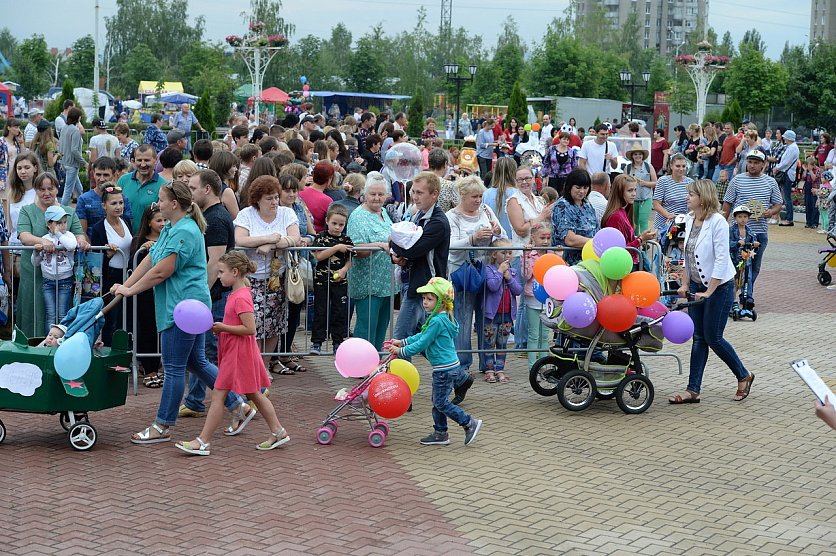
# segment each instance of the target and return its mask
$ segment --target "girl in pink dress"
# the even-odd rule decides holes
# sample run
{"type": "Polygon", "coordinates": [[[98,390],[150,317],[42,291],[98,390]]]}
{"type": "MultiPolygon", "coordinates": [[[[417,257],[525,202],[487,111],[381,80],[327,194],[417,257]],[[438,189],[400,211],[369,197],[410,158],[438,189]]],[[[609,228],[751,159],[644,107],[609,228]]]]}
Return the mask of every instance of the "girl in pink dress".
{"type": "Polygon", "coordinates": [[[256,330],[253,302],[246,275],[256,271],[255,264],[240,251],[230,251],[220,258],[218,266],[218,276],[223,286],[232,288],[226,304],[223,323],[215,322],[212,331],[219,336],[218,351],[219,369],[212,395],[212,402],[202,431],[195,440],[175,443],[177,448],[193,455],[206,456],[210,454],[210,440],[223,418],[224,399],[228,391],[232,390],[246,396],[263,416],[272,433],[270,438],[256,446],[257,450],[271,450],[288,442],[290,437],[282,426],[270,401],[260,391],[269,386],[270,381],[255,338],[256,330]]]}

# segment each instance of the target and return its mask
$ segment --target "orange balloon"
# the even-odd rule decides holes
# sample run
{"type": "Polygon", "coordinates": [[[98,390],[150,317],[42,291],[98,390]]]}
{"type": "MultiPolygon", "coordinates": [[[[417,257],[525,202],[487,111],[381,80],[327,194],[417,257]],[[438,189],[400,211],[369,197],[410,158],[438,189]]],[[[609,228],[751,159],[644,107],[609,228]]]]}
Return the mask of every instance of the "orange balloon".
{"type": "Polygon", "coordinates": [[[531,127],[533,131],[539,132],[541,128],[539,123],[533,123],[531,127]]]}
{"type": "Polygon", "coordinates": [[[603,297],[598,303],[597,312],[597,321],[606,329],[613,332],[622,332],[630,328],[635,322],[637,315],[637,311],[635,306],[632,301],[625,296],[620,294],[614,294],[603,297]]]}
{"type": "Polygon", "coordinates": [[[566,265],[565,261],[558,255],[551,253],[545,253],[538,258],[533,267],[533,275],[536,281],[542,285],[546,271],[556,265],[566,265]]]}
{"type": "Polygon", "coordinates": [[[634,271],[622,279],[621,287],[623,295],[629,298],[637,308],[645,308],[650,306],[657,301],[661,293],[661,287],[659,282],[653,274],[645,271],[634,271]]]}

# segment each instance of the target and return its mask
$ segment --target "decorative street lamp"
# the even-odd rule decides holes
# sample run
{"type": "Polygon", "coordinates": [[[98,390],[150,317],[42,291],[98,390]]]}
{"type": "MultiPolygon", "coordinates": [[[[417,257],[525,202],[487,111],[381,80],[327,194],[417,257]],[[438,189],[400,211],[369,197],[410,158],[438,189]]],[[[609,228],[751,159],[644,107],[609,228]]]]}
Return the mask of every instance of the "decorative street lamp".
{"type": "Polygon", "coordinates": [[[705,40],[697,45],[698,51],[693,55],[679,55],[674,58],[675,62],[686,69],[696,89],[697,115],[697,122],[703,122],[706,111],[706,100],[708,91],[712,82],[718,73],[725,70],[731,58],[727,56],[714,56],[711,51],[712,45],[705,40]]]}
{"type": "Polygon", "coordinates": [[[458,75],[460,67],[459,64],[445,64],[444,69],[446,76],[447,82],[456,82],[456,110],[454,120],[455,118],[455,136],[458,137],[460,116],[459,112],[460,98],[462,83],[467,82],[472,82],[478,67],[471,63],[468,68],[471,75],[462,77],[458,75]]]}
{"type": "Polygon", "coordinates": [[[630,89],[630,107],[629,118],[632,122],[633,116],[634,98],[635,88],[646,89],[650,78],[650,71],[645,71],[641,73],[643,83],[632,83],[632,75],[630,71],[626,69],[624,69],[619,72],[619,76],[623,86],[630,89]]]}

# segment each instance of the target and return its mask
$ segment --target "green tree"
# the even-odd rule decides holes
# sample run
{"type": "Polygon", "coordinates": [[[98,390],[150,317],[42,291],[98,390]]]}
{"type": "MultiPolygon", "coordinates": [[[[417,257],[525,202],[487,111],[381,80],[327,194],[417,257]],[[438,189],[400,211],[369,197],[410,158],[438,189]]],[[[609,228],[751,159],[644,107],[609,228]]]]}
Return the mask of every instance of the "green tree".
{"type": "Polygon", "coordinates": [[[48,104],[45,113],[45,119],[53,121],[63,110],[63,104],[65,100],[76,100],[74,94],[74,84],[68,79],[63,82],[62,91],[57,97],[48,104]]]}
{"type": "Polygon", "coordinates": [[[791,108],[796,121],[810,128],[820,125],[828,129],[836,129],[836,43],[824,43],[816,46],[807,54],[799,47],[800,52],[789,50],[781,58],[781,63],[795,62],[788,66],[790,72],[786,98],[786,106],[791,108]]]}
{"type": "Polygon", "coordinates": [[[162,75],[162,65],[160,60],[156,56],[149,46],[143,43],[140,43],[131,50],[126,55],[120,72],[123,85],[125,91],[136,92],[139,82],[143,80],[157,81],[161,79],[162,75]]]}
{"type": "Polygon", "coordinates": [[[215,123],[216,119],[215,117],[211,95],[208,90],[204,90],[203,94],[199,98],[194,107],[194,112],[195,116],[201,124],[210,134],[215,131],[216,126],[215,123]]]}
{"type": "Polygon", "coordinates": [[[350,59],[348,81],[353,90],[359,92],[381,92],[389,89],[385,86],[384,62],[381,55],[375,47],[373,37],[366,35],[358,40],[356,49],[350,59]]]}
{"type": "Polygon", "coordinates": [[[729,121],[733,124],[733,128],[736,129],[741,125],[743,117],[743,111],[740,104],[736,98],[731,103],[728,108],[728,118],[724,121],[729,121]]]}
{"type": "Polygon", "coordinates": [[[43,35],[35,35],[22,41],[17,50],[15,57],[12,61],[14,80],[19,83],[18,94],[28,98],[32,98],[38,95],[45,93],[51,81],[49,70],[51,61],[49,51],[43,35]]]}
{"type": "Polygon", "coordinates": [[[528,122],[528,107],[526,97],[521,87],[520,81],[519,80],[514,83],[508,103],[507,114],[507,119],[515,118],[519,122],[528,122]]]}
{"type": "Polygon", "coordinates": [[[500,103],[504,104],[511,94],[515,84],[523,76],[525,65],[524,59],[525,49],[519,34],[518,27],[513,17],[509,16],[503,25],[492,60],[497,80],[493,85],[496,95],[503,99],[500,103]]]}
{"type": "Polygon", "coordinates": [[[413,96],[407,112],[408,125],[406,130],[408,135],[413,138],[420,138],[424,128],[424,108],[423,101],[424,91],[418,87],[413,96]]]}
{"type": "Polygon", "coordinates": [[[766,49],[766,44],[762,39],[759,31],[755,28],[746,31],[739,45],[739,49],[742,53],[745,48],[752,48],[762,53],[764,53],[766,49]]]}
{"type": "Polygon", "coordinates": [[[93,79],[95,56],[95,44],[92,36],[87,35],[76,40],[71,47],[71,54],[68,59],[66,65],[66,73],[67,77],[77,83],[81,83],[85,87],[91,87],[93,79]]]}
{"type": "MultiPolygon", "coordinates": [[[[0,31],[0,52],[9,64],[15,59],[19,43],[8,27],[3,27],[0,31]]],[[[11,75],[9,68],[0,68],[0,77],[10,77],[11,75]]]]}
{"type": "Polygon", "coordinates": [[[774,104],[778,104],[786,94],[788,77],[786,68],[779,63],[771,61],[765,57],[763,52],[744,42],[741,46],[740,55],[733,59],[727,70],[725,87],[728,94],[732,95],[740,104],[745,113],[752,115],[757,114],[766,114],[774,104]]]}

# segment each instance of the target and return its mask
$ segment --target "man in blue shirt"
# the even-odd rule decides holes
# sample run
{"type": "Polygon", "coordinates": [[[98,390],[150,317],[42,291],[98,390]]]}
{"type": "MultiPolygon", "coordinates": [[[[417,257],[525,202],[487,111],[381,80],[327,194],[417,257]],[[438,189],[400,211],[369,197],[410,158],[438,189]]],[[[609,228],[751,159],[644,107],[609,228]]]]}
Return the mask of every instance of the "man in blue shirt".
{"type": "Polygon", "coordinates": [[[190,110],[190,105],[184,102],[181,106],[181,111],[175,114],[171,119],[171,126],[178,129],[182,130],[186,138],[186,143],[185,154],[190,152],[190,137],[192,125],[196,125],[203,133],[205,130],[199,122],[195,115],[190,110]]]}
{"type": "Polygon", "coordinates": [[[117,183],[117,187],[121,187],[127,208],[129,202],[137,217],[132,219],[132,235],[137,235],[141,224],[142,216],[147,208],[158,199],[159,190],[166,182],[154,169],[156,158],[153,146],[143,144],[136,148],[134,155],[136,170],[122,176],[117,183]]]}
{"type": "MultiPolygon", "coordinates": [[[[77,200],[76,213],[85,233],[106,217],[101,198],[105,186],[113,186],[113,180],[117,170],[116,160],[107,156],[99,156],[92,165],[92,171],[97,187],[82,194],[77,200]]],[[[123,218],[130,224],[132,215],[130,203],[126,197],[125,200],[123,218]]]]}
{"type": "Polygon", "coordinates": [[[162,114],[156,113],[151,116],[151,121],[146,129],[143,141],[143,144],[150,144],[154,149],[156,154],[163,151],[168,145],[166,136],[162,131],[159,126],[162,119],[162,114]]]}
{"type": "Polygon", "coordinates": [[[785,218],[778,226],[793,226],[794,215],[792,197],[792,188],[795,183],[796,173],[796,167],[800,156],[799,149],[796,143],[796,133],[792,130],[788,130],[783,133],[782,138],[786,146],[779,160],[775,165],[772,172],[782,192],[785,210],[785,218]]]}

